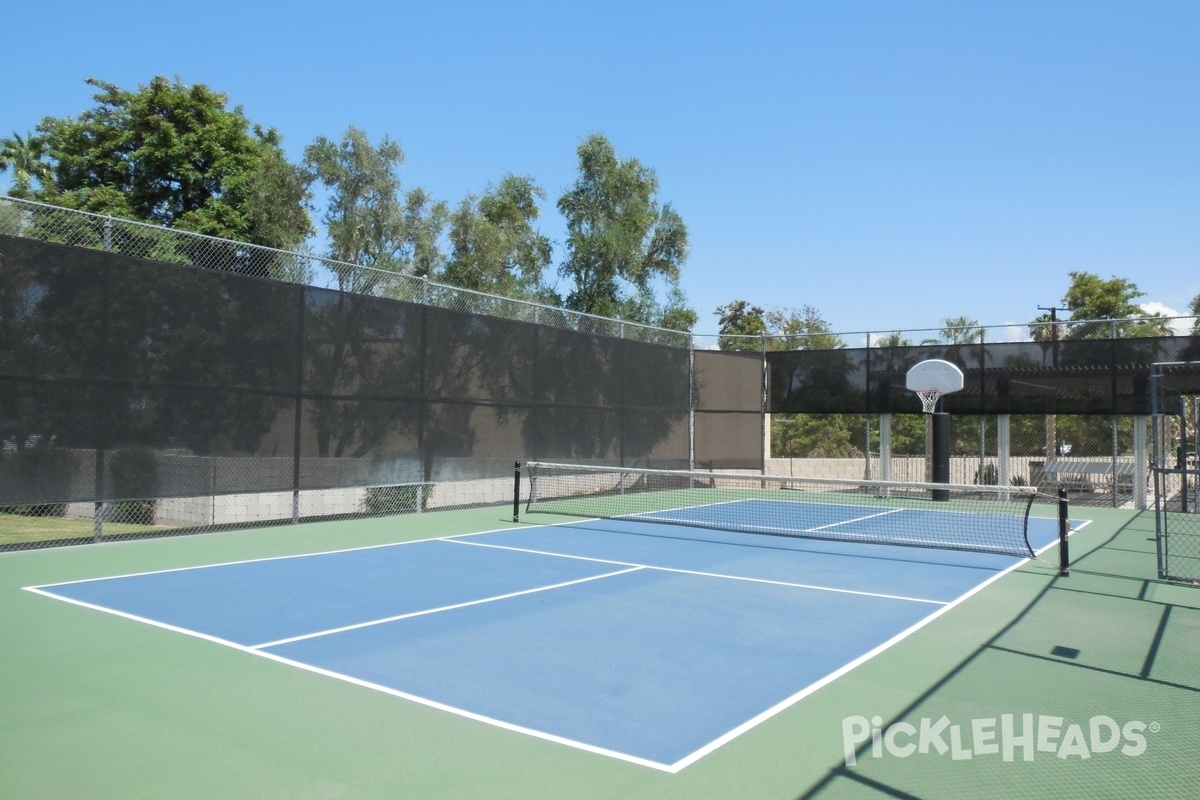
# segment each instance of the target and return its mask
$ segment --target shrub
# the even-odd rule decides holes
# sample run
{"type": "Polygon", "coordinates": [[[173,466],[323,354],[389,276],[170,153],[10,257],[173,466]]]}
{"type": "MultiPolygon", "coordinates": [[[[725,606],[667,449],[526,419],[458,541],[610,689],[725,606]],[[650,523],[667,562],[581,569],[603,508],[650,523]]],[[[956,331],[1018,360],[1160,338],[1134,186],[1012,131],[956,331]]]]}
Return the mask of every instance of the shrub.
{"type": "Polygon", "coordinates": [[[998,482],[998,470],[996,465],[990,463],[984,465],[976,472],[975,483],[978,485],[990,485],[995,486],[998,482]]]}

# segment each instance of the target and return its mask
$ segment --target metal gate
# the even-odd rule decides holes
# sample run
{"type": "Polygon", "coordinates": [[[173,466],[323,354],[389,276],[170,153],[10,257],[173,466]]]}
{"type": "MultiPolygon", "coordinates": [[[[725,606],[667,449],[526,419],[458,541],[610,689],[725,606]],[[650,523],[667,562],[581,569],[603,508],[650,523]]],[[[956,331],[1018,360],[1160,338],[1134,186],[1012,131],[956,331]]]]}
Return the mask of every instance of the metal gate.
{"type": "Polygon", "coordinates": [[[1151,469],[1154,492],[1155,521],[1159,577],[1200,585],[1200,465],[1197,461],[1197,435],[1200,418],[1200,362],[1154,363],[1151,372],[1152,431],[1153,443],[1151,469]]]}

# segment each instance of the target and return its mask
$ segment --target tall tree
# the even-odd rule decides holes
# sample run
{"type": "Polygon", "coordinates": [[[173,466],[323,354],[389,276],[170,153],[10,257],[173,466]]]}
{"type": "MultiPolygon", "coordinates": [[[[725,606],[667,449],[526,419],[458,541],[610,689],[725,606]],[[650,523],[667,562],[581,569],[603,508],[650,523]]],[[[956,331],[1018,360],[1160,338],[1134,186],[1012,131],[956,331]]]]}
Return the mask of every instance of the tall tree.
{"type": "Polygon", "coordinates": [[[914,343],[902,335],[900,331],[896,331],[889,334],[887,334],[872,342],[872,346],[880,348],[911,347],[914,343]]]}
{"type": "Polygon", "coordinates": [[[727,305],[718,307],[715,312],[719,317],[719,334],[718,347],[723,350],[759,350],[766,346],[762,343],[769,332],[766,320],[766,312],[760,306],[752,306],[744,300],[735,300],[727,305]]]}
{"type": "Polygon", "coordinates": [[[45,185],[50,179],[51,174],[50,167],[44,160],[46,153],[46,143],[44,138],[34,135],[22,136],[14,132],[13,136],[0,139],[0,172],[11,170],[13,177],[13,188],[10,194],[15,197],[25,197],[29,195],[32,181],[36,180],[45,185]]]}
{"type": "Polygon", "coordinates": [[[834,350],[844,348],[845,344],[841,337],[833,332],[829,323],[822,318],[814,306],[806,305],[798,309],[778,309],[767,312],[766,317],[768,327],[775,332],[776,342],[775,349],[788,350],[834,350]]]}
{"type": "Polygon", "coordinates": [[[419,422],[410,410],[362,400],[335,402],[328,396],[344,386],[385,387],[398,394],[418,391],[413,381],[420,372],[414,365],[412,348],[377,346],[377,342],[404,330],[408,312],[405,305],[380,303],[356,294],[392,293],[405,285],[401,275],[428,276],[441,267],[442,255],[436,244],[447,218],[446,206],[418,187],[404,193],[398,173],[404,158],[402,147],[385,136],[375,147],[365,133],[351,125],[338,143],[321,136],[305,149],[305,163],[327,193],[327,206],[322,218],[341,293],[312,316],[313,335],[326,343],[311,355],[311,384],[328,395],[315,400],[311,413],[319,455],[364,454],[391,431],[414,428],[419,422]]]}
{"type": "Polygon", "coordinates": [[[482,196],[467,196],[451,215],[449,237],[451,250],[443,278],[450,285],[511,297],[548,299],[542,277],[551,260],[551,241],[533,226],[539,215],[538,200],[545,200],[545,192],[528,177],[507,174],[497,187],[489,186],[482,196]]]}
{"type": "Polygon", "coordinates": [[[1062,320],[1057,316],[1057,308],[1055,313],[1047,312],[1039,315],[1029,322],[1028,329],[1030,335],[1034,342],[1046,343],[1061,340],[1065,335],[1065,326],[1062,320]]]}
{"type": "Polygon", "coordinates": [[[1133,301],[1143,294],[1131,280],[1115,277],[1105,280],[1092,273],[1073,270],[1070,274],[1071,284],[1062,298],[1072,317],[1084,320],[1121,319],[1142,315],[1141,310],[1133,301]]]}
{"type": "MultiPolygon", "coordinates": [[[[823,405],[829,393],[844,393],[847,389],[848,361],[843,351],[845,344],[814,307],[806,305],[798,309],[765,309],[737,300],[715,310],[720,317],[719,347],[724,350],[759,351],[824,351],[790,365],[785,361],[776,361],[772,371],[779,370],[785,386],[781,391],[786,403],[796,407],[817,407],[823,405]]],[[[838,414],[798,414],[790,416],[776,414],[771,416],[771,454],[777,457],[844,457],[862,453],[855,446],[851,417],[838,414]]]]}
{"type": "MultiPolygon", "coordinates": [[[[575,284],[565,303],[573,310],[606,316],[632,315],[634,321],[652,323],[640,294],[660,280],[677,291],[681,268],[687,257],[688,235],[684,221],[669,203],[660,205],[656,197],[659,187],[655,172],[634,159],[620,160],[607,138],[597,134],[588,137],[577,149],[579,176],[574,185],[563,194],[556,205],[567,221],[567,258],[560,266],[560,273],[575,284]]],[[[673,313],[659,316],[677,320],[687,317],[677,307],[673,313]]]]}
{"type": "Polygon", "coordinates": [[[855,430],[848,424],[847,415],[831,414],[802,414],[789,418],[773,416],[771,422],[771,452],[773,457],[838,458],[854,457],[861,458],[863,454],[853,441],[855,430]]]}
{"type": "Polygon", "coordinates": [[[668,288],[665,302],[660,306],[656,307],[655,314],[651,319],[651,324],[664,328],[688,332],[694,328],[698,320],[698,316],[696,312],[688,303],[685,293],[677,285],[673,285],[668,288]]]}
{"type": "Polygon", "coordinates": [[[404,159],[402,147],[385,136],[376,148],[362,130],[350,126],[338,143],[321,136],[305,149],[304,162],[328,192],[328,202],[322,219],[329,239],[329,257],[343,266],[337,268],[341,288],[352,291],[369,291],[379,283],[387,272],[429,276],[440,265],[441,255],[436,243],[448,215],[445,204],[431,199],[420,187],[403,193],[398,171],[404,159]],[[354,264],[381,271],[374,274],[355,269],[354,264]]]}
{"type": "Polygon", "coordinates": [[[40,199],[60,205],[273,247],[291,248],[300,244],[313,230],[304,207],[308,197],[308,180],[300,169],[288,163],[281,150],[281,138],[275,130],[252,126],[239,106],[228,110],[226,96],[202,84],[188,85],[159,76],[133,92],[93,78],[86,82],[96,88],[96,106],[81,113],[78,119],[46,118],[38,127],[52,161],[53,183],[37,194],[40,199]]]}
{"type": "Polygon", "coordinates": [[[964,316],[943,318],[943,326],[940,332],[943,340],[950,344],[956,345],[977,343],[983,340],[983,330],[977,320],[964,316]]]}
{"type": "Polygon", "coordinates": [[[834,332],[815,307],[806,305],[799,309],[779,309],[765,310],[758,306],[752,306],[741,299],[715,309],[719,317],[719,348],[726,350],[759,350],[763,348],[781,351],[806,350],[834,350],[844,348],[846,343],[834,332]]]}
{"type": "Polygon", "coordinates": [[[1071,284],[1062,299],[1070,313],[1073,324],[1068,327],[1067,338],[1108,338],[1114,334],[1121,338],[1171,335],[1167,318],[1161,314],[1148,314],[1133,301],[1144,295],[1131,280],[1115,277],[1105,280],[1092,273],[1073,270],[1070,274],[1071,284]],[[1078,321],[1111,320],[1105,325],[1080,325],[1078,321]]]}

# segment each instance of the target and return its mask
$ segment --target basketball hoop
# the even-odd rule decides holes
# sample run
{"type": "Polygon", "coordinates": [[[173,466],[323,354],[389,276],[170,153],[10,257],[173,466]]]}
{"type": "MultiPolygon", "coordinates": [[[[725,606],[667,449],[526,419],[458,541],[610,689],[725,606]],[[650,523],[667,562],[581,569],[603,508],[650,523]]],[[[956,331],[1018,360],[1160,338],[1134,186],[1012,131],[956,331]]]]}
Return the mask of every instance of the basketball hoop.
{"type": "MultiPolygon", "coordinates": [[[[940,359],[931,359],[914,364],[906,374],[905,387],[920,398],[923,411],[926,416],[931,457],[927,465],[931,470],[932,483],[950,484],[950,443],[951,433],[950,416],[945,413],[937,413],[937,404],[942,395],[962,390],[964,383],[963,371],[953,363],[940,359]]],[[[945,501],[950,498],[946,489],[933,489],[930,494],[933,501],[945,501]]]]}
{"type": "Polygon", "coordinates": [[[906,387],[920,398],[924,414],[935,414],[939,398],[944,394],[960,391],[964,384],[963,373],[957,366],[944,360],[930,359],[919,363],[910,368],[906,376],[906,387]]]}
{"type": "Polygon", "coordinates": [[[923,413],[927,414],[931,414],[935,413],[937,404],[942,394],[942,390],[938,389],[925,389],[923,390],[914,390],[914,393],[920,398],[922,405],[923,413]]]}

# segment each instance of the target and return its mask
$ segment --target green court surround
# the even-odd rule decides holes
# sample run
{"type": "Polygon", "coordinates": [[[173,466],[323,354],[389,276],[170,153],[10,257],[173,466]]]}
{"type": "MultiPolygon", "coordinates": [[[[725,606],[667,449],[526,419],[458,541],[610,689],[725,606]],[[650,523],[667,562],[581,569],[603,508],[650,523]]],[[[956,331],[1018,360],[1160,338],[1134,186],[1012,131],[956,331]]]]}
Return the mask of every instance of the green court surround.
{"type": "Polygon", "coordinates": [[[25,592],[26,586],[135,572],[360,546],[508,527],[505,508],[481,509],[0,553],[0,797],[25,798],[606,798],[991,797],[1058,798],[1194,797],[1200,771],[1200,588],[1156,581],[1152,516],[1119,510],[1079,509],[1094,521],[1072,538],[1073,574],[1059,578],[1053,551],[1002,578],[879,656],[676,774],[666,774],[489,726],[189,637],[25,592]],[[946,717],[968,737],[973,720],[997,719],[1004,714],[1063,717],[1062,730],[1099,716],[1146,725],[1144,753],[1131,756],[1117,750],[1064,757],[1040,751],[1032,762],[978,754],[955,760],[948,754],[873,755],[868,741],[853,767],[844,766],[843,719],[880,716],[881,727],[946,717]]]}

